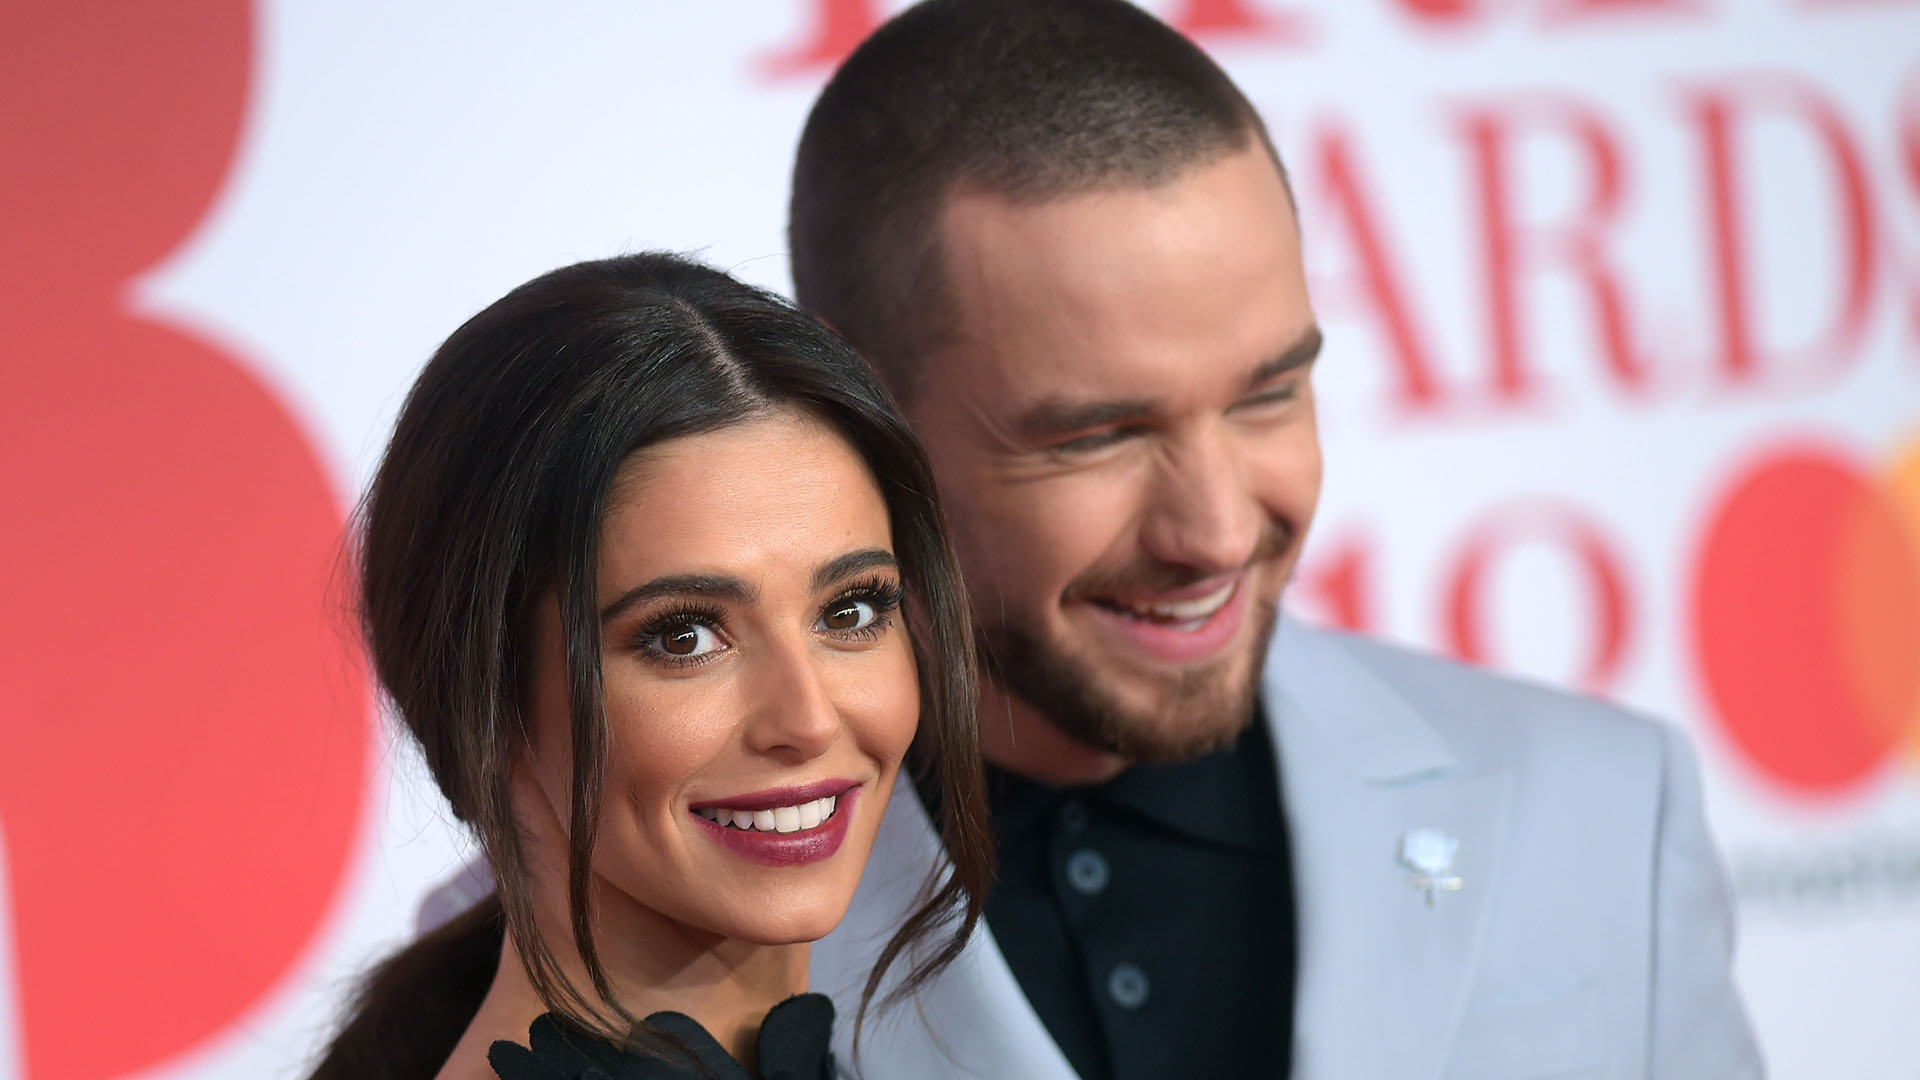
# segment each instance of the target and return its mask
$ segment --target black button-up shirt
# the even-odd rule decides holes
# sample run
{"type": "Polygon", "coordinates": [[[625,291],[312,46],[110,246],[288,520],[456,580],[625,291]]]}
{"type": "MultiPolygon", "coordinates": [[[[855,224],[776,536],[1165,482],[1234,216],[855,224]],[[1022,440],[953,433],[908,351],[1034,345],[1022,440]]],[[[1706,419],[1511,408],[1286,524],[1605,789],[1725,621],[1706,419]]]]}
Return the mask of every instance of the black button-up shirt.
{"type": "Polygon", "coordinates": [[[1273,755],[1263,719],[1258,717],[1234,747],[1194,762],[1132,768],[1106,784],[1059,790],[989,769],[1000,872],[986,906],[987,923],[1027,997],[1075,1070],[1086,1080],[1160,1080],[1167,1077],[1286,1077],[1289,1065],[1295,966],[1295,922],[1288,847],[1273,755]]]}

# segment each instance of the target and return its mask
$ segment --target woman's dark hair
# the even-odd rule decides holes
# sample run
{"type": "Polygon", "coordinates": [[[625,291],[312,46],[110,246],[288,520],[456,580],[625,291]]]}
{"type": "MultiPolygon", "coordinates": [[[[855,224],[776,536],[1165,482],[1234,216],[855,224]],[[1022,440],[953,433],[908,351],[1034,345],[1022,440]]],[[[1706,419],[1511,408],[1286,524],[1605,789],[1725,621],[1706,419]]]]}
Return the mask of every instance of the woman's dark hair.
{"type": "Polygon", "coordinates": [[[861,1021],[887,969],[909,949],[916,962],[886,1001],[912,991],[956,957],[979,917],[992,859],[977,739],[969,612],[924,453],[868,367],[834,333],[770,294],[678,256],[641,254],[567,266],[522,285],[469,320],[441,346],[414,384],[360,512],[359,559],[363,627],[377,677],[458,818],[475,829],[498,883],[495,896],[384,962],[370,977],[314,1077],[432,1077],[473,1017],[499,961],[502,933],[511,934],[532,984],[548,1007],[616,1043],[656,1054],[672,1050],[614,999],[589,926],[588,891],[608,737],[602,702],[596,567],[609,486],[624,460],[643,447],[752,420],[776,410],[799,410],[824,423],[857,451],[885,499],[900,566],[921,689],[920,722],[907,765],[930,799],[948,859],[921,904],[882,950],[860,1001],[861,1021]],[[526,855],[509,796],[509,770],[530,738],[527,715],[535,611],[547,594],[557,598],[566,664],[572,751],[568,894],[573,940],[592,985],[572,986],[534,921],[526,855]]]}

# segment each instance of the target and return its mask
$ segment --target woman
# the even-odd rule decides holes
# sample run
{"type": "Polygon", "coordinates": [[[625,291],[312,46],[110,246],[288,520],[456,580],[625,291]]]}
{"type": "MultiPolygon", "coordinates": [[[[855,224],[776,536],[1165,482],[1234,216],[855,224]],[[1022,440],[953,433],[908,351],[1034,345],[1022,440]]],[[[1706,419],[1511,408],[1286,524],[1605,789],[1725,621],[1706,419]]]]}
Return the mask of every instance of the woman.
{"type": "Polygon", "coordinates": [[[772,296],[675,257],[647,254],[569,266],[523,285],[470,320],[439,349],[411,391],[362,511],[361,584],[365,631],[378,677],[457,816],[474,828],[499,881],[494,897],[387,961],[373,975],[315,1077],[468,1078],[583,1075],[625,1052],[633,1075],[823,1075],[829,1006],[814,996],[768,1011],[805,988],[807,947],[845,914],[902,759],[933,802],[952,865],[875,961],[855,1030],[885,969],[920,941],[941,933],[901,986],[909,991],[954,957],[978,918],[990,859],[974,721],[967,612],[924,456],[867,369],[833,334],[772,296]]]}

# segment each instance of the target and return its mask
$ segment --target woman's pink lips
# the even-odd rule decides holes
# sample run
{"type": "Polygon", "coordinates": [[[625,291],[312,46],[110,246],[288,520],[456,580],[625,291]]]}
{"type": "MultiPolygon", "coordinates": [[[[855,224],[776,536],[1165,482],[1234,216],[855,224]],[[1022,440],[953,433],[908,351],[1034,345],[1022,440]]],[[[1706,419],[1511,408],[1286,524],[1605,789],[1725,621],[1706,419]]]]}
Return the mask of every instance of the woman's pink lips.
{"type": "MultiPolygon", "coordinates": [[[[1159,661],[1176,664],[1191,663],[1211,658],[1234,640],[1243,622],[1248,606],[1249,574],[1243,572],[1226,602],[1218,610],[1193,627],[1134,618],[1096,603],[1087,605],[1109,630],[1136,649],[1159,661]]],[[[1177,602],[1173,594],[1165,594],[1162,602],[1177,602]]]]}
{"type": "MultiPolygon", "coordinates": [[[[860,787],[853,785],[840,790],[833,815],[814,828],[790,833],[765,832],[727,827],[690,811],[690,816],[723,847],[732,853],[761,864],[775,867],[802,865],[828,859],[838,851],[847,834],[847,824],[857,804],[860,787]]],[[[809,785],[805,788],[784,789],[788,791],[804,791],[820,785],[809,785]]],[[[810,798],[818,798],[835,793],[830,790],[810,798]]],[[[791,802],[772,804],[778,806],[795,805],[791,802]]],[[[735,809],[749,808],[726,804],[735,809]]],[[[803,796],[798,801],[811,801],[803,796]]]]}
{"type": "Polygon", "coordinates": [[[827,779],[806,784],[766,790],[722,798],[705,800],[688,804],[691,810],[722,808],[747,811],[770,810],[839,795],[857,785],[856,781],[841,779],[827,779]]]}

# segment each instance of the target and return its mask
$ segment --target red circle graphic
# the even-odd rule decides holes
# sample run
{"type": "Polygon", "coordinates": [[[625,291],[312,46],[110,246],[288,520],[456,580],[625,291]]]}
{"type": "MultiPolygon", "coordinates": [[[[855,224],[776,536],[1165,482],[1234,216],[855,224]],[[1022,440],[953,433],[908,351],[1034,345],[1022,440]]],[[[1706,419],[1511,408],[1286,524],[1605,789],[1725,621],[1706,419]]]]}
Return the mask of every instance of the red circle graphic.
{"type": "Polygon", "coordinates": [[[1696,568],[1691,617],[1698,666],[1718,724],[1752,765],[1790,789],[1809,794],[1833,794],[1855,786],[1888,759],[1920,714],[1920,549],[1895,499],[1852,461],[1821,446],[1779,448],[1743,470],[1711,512],[1696,568]]]}
{"type": "Polygon", "coordinates": [[[0,801],[24,1070],[34,1080],[104,1080],[155,1065],[225,1029],[282,979],[313,938],[339,890],[366,801],[371,702],[352,636],[330,601],[343,516],[316,454],[284,406],[227,349],[125,313],[126,280],[180,241],[216,196],[245,112],[253,21],[244,0],[145,5],[79,0],[28,0],[0,13],[0,129],[10,160],[0,206],[8,242],[0,264],[0,317],[9,345],[0,373],[0,497],[9,525],[0,536],[0,801]]]}

